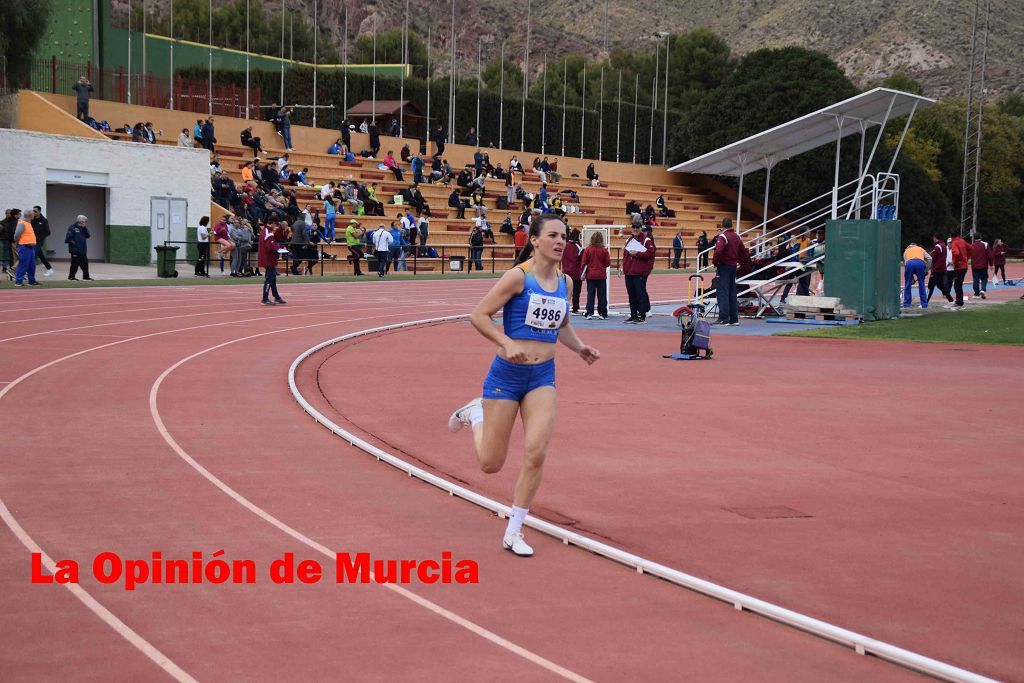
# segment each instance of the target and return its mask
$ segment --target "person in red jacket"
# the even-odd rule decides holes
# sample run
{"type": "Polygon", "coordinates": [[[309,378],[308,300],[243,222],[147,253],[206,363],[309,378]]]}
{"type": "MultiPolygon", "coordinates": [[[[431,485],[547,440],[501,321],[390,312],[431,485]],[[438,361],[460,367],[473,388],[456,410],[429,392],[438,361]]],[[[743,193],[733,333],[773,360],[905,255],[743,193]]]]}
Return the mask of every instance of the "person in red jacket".
{"type": "Polygon", "coordinates": [[[265,279],[263,289],[262,303],[265,305],[286,304],[278,292],[276,283],[277,277],[278,249],[280,248],[273,230],[267,224],[260,228],[258,243],[258,266],[264,270],[265,279]],[[274,300],[269,299],[272,293],[274,300]]]}
{"type": "Polygon", "coordinates": [[[646,312],[645,308],[647,299],[644,283],[645,277],[650,272],[648,267],[649,262],[653,262],[655,249],[652,241],[644,234],[639,216],[634,216],[632,226],[632,234],[628,239],[623,250],[622,269],[624,276],[630,308],[630,316],[624,323],[629,324],[642,324],[646,322],[646,312]]]}
{"type": "Polygon", "coordinates": [[[993,282],[998,284],[1000,271],[1002,275],[1002,280],[1005,285],[1006,277],[1005,270],[1006,254],[1008,250],[1007,245],[997,238],[992,247],[993,282]]]}
{"type": "Polygon", "coordinates": [[[963,308],[964,303],[963,296],[963,284],[969,263],[970,253],[968,244],[958,235],[954,235],[949,245],[949,249],[952,254],[952,261],[954,274],[953,281],[953,287],[955,294],[955,308],[959,310],[963,308]]]}
{"type": "Polygon", "coordinates": [[[930,274],[928,284],[927,297],[929,304],[936,286],[947,299],[946,308],[952,307],[954,300],[950,293],[949,283],[947,276],[946,256],[948,248],[944,241],[937,235],[933,235],[933,246],[930,253],[931,259],[930,274]]]}
{"type": "Polygon", "coordinates": [[[986,299],[985,293],[987,288],[988,274],[988,268],[991,264],[991,254],[988,244],[981,239],[980,235],[974,234],[970,248],[970,252],[972,272],[972,283],[975,296],[979,296],[983,299],[986,299]]]}
{"type": "Polygon", "coordinates": [[[730,218],[725,218],[722,223],[723,232],[716,238],[712,260],[712,264],[716,266],[716,282],[715,286],[718,309],[718,319],[715,324],[722,325],[738,325],[738,307],[736,282],[737,268],[743,255],[745,248],[740,237],[735,232],[730,218]]]}
{"type": "Polygon", "coordinates": [[[515,257],[517,260],[525,248],[528,240],[528,237],[525,224],[520,223],[514,235],[515,257]]]}
{"type": "Polygon", "coordinates": [[[564,274],[571,279],[573,285],[572,306],[571,314],[579,315],[580,294],[582,289],[582,282],[581,278],[582,264],[581,260],[583,248],[580,244],[581,235],[579,230],[574,228],[568,228],[567,241],[562,257],[561,267],[564,274]]]}
{"type": "Polygon", "coordinates": [[[587,281],[587,299],[585,319],[593,319],[595,295],[597,299],[597,312],[601,320],[607,319],[607,270],[611,264],[609,250],[604,245],[604,234],[596,230],[591,236],[589,244],[582,254],[582,275],[587,281]]]}

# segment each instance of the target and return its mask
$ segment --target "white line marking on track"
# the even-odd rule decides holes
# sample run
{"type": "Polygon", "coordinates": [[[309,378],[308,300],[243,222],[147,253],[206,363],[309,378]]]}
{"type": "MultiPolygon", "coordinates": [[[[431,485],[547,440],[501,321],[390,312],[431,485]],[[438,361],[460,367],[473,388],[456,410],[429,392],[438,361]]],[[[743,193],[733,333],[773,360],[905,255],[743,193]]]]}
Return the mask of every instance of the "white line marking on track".
{"type": "MultiPolygon", "coordinates": [[[[161,417],[157,403],[158,392],[164,380],[179,367],[202,355],[236,343],[283,332],[305,329],[333,323],[318,323],[281,329],[245,336],[216,345],[185,357],[166,369],[152,385],[149,399],[150,411],[158,432],[177,455],[206,479],[229,497],[264,521],[291,537],[334,561],[337,553],[293,528],[250,501],[210,472],[187,453],[170,434],[161,417]]],[[[407,589],[395,584],[376,584],[399,595],[508,651],[568,680],[586,683],[588,679],[508,640],[497,634],[407,589]]],[[[383,315],[352,319],[345,319],[346,323],[393,316],[383,315]]]]}
{"type": "MultiPolygon", "coordinates": [[[[646,573],[707,596],[732,604],[740,611],[746,610],[808,633],[853,648],[859,655],[868,652],[882,659],[943,680],[968,683],[997,683],[987,677],[826,622],[688,574],[529,515],[524,524],[555,538],[636,569],[641,575],[646,573]]],[[[500,515],[510,515],[509,507],[463,486],[451,482],[406,461],[341,428],[309,403],[298,390],[294,375],[301,362],[316,352],[337,343],[371,334],[464,318],[468,316],[451,316],[394,324],[351,333],[322,342],[299,355],[291,365],[288,376],[289,387],[298,404],[321,425],[363,451],[390,465],[440,489],[500,515]]]]}

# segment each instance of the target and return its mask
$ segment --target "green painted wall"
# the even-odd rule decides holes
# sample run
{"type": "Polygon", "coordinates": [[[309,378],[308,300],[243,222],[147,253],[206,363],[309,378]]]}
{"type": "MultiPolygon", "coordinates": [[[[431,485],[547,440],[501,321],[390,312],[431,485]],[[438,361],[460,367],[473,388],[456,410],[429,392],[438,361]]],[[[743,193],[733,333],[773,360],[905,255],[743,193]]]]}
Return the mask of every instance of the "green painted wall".
{"type": "Polygon", "coordinates": [[[195,243],[197,239],[197,228],[191,227],[186,227],[186,240],[190,243],[186,245],[186,256],[189,264],[194,265],[198,258],[198,249],[195,243]]]}
{"type": "Polygon", "coordinates": [[[111,263],[145,266],[152,262],[155,252],[152,251],[150,241],[150,226],[143,226],[106,225],[105,230],[106,262],[111,263]]]}
{"type": "Polygon", "coordinates": [[[66,60],[84,64],[92,60],[94,47],[93,32],[93,0],[36,0],[42,2],[50,2],[52,6],[50,17],[45,33],[35,52],[37,59],[48,59],[53,55],[59,60],[66,60]]]}

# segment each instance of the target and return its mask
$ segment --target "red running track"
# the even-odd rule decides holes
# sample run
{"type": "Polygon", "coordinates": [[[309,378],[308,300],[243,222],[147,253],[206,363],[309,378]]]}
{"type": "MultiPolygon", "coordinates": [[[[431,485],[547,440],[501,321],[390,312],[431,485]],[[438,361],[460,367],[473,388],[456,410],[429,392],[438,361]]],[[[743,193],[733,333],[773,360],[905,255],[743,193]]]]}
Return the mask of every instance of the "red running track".
{"type": "MultiPolygon", "coordinates": [[[[538,558],[520,562],[496,546],[501,523],[367,458],[311,422],[292,400],[283,378],[292,359],[321,339],[389,322],[467,311],[490,283],[440,281],[288,286],[288,308],[259,308],[254,287],[170,288],[0,293],[0,408],[7,426],[0,455],[0,497],[18,533],[0,533],[0,678],[160,678],[157,659],[176,677],[273,679],[306,677],[535,679],[560,677],[669,679],[902,680],[915,675],[720,604],[550,541],[537,538],[538,558]],[[367,551],[379,557],[434,559],[444,550],[480,562],[479,586],[408,585],[414,599],[374,585],[271,586],[145,585],[132,592],[100,584],[83,571],[81,587],[95,602],[91,609],[64,588],[30,584],[28,544],[37,543],[50,557],[88,560],[107,549],[126,557],[146,557],[155,549],[172,558],[225,549],[232,558],[253,558],[261,567],[288,550],[309,558],[317,553],[280,529],[281,524],[332,550],[367,551]],[[218,489],[197,467],[223,482],[218,489]]],[[[365,389],[395,387],[380,409],[391,429],[432,418],[440,393],[424,404],[411,400],[412,364],[388,377],[375,372],[371,354],[355,354],[347,368],[334,368],[365,389]]],[[[385,347],[385,337],[358,346],[374,352],[385,347]]],[[[441,422],[426,437],[446,443],[441,422]]],[[[602,482],[577,480],[577,486],[600,487],[602,482]]],[[[470,367],[463,385],[479,381],[470,367]]],[[[554,477],[543,492],[558,494],[554,477]]],[[[460,385],[443,402],[458,398],[460,385]]]]}

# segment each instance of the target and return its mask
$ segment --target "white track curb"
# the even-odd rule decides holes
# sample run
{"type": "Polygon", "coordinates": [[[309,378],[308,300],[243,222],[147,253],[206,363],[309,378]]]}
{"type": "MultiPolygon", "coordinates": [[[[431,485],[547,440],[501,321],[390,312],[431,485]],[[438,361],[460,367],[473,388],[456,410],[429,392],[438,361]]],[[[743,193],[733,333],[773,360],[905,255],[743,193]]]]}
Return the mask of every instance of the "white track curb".
{"type": "MultiPolygon", "coordinates": [[[[996,683],[994,680],[974,673],[747,595],[654,562],[529,515],[524,525],[560,540],[567,545],[574,545],[635,569],[638,573],[651,575],[732,605],[739,611],[745,610],[851,648],[858,654],[869,654],[942,680],[967,683],[996,683]]],[[[322,342],[299,355],[290,366],[288,376],[290,391],[297,402],[314,420],[351,444],[382,461],[446,492],[505,517],[511,512],[509,507],[407,462],[375,446],[342,428],[314,408],[299,392],[295,379],[296,370],[303,361],[322,349],[360,337],[420,325],[468,319],[467,313],[388,325],[351,333],[322,342]]]]}

